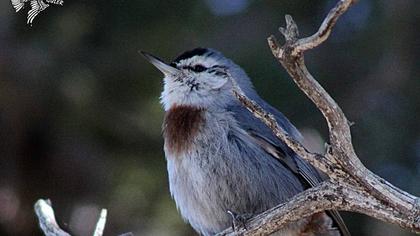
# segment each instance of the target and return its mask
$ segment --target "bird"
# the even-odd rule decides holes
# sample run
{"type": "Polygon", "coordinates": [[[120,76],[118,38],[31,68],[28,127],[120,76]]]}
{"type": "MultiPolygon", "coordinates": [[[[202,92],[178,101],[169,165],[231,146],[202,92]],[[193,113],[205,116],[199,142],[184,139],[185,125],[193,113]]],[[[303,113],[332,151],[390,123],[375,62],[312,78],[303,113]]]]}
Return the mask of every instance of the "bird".
{"type": "MultiPolygon", "coordinates": [[[[163,90],[159,99],[165,112],[162,129],[169,182],[169,190],[183,219],[190,224],[195,231],[204,236],[214,235],[232,226],[246,224],[246,219],[287,201],[295,195],[322,182],[322,178],[316,169],[295,153],[284,143],[276,137],[268,127],[250,113],[235,97],[233,93],[232,78],[245,94],[274,116],[279,125],[293,138],[302,142],[302,136],[294,125],[279,111],[266,102],[257,94],[250,79],[242,68],[216,50],[209,48],[195,48],[181,53],[170,64],[147,52],[140,51],[148,61],[163,73],[163,90]]],[[[327,236],[350,236],[349,231],[338,212],[333,210],[314,214],[287,225],[272,235],[296,236],[300,235],[327,236]]]]}

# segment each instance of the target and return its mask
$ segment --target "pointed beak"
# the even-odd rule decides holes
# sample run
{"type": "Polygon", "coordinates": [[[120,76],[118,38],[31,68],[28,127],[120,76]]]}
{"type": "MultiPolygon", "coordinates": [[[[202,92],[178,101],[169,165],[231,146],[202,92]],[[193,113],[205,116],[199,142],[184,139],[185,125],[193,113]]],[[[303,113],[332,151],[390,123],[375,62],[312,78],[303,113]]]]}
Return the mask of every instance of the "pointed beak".
{"type": "Polygon", "coordinates": [[[175,75],[179,73],[180,71],[176,68],[172,66],[169,65],[162,60],[157,57],[150,54],[146,52],[142,51],[139,52],[153,65],[165,75],[175,75]]]}

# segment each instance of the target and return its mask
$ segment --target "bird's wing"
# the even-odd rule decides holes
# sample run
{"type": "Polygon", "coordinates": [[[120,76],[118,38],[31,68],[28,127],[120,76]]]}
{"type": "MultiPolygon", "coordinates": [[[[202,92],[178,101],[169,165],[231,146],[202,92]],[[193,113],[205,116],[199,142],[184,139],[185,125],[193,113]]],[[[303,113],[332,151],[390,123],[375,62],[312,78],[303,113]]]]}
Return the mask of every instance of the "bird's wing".
{"type": "MultiPolygon", "coordinates": [[[[298,156],[293,157],[286,153],[278,147],[277,147],[269,141],[262,137],[257,136],[254,131],[250,131],[249,133],[262,148],[268,153],[280,161],[295,174],[296,174],[301,181],[304,187],[307,188],[313,187],[323,181],[319,175],[320,174],[314,175],[313,167],[308,164],[298,156]]],[[[351,236],[342,218],[339,213],[335,210],[331,210],[326,213],[331,217],[341,232],[343,236],[351,236]]]]}
{"type": "MultiPolygon", "coordinates": [[[[323,179],[315,168],[292,151],[289,147],[276,137],[270,129],[258,119],[253,116],[246,108],[239,104],[236,104],[228,108],[233,114],[238,123],[254,140],[259,146],[272,156],[279,160],[283,165],[289,169],[300,179],[302,184],[306,189],[317,185],[324,180],[323,179]]],[[[263,108],[275,116],[276,120],[283,129],[296,139],[301,139],[300,135],[297,130],[284,115],[266,103],[262,102],[263,108]]],[[[351,236],[343,220],[338,212],[334,210],[326,212],[333,220],[341,232],[342,236],[351,236]]]]}
{"type": "MultiPolygon", "coordinates": [[[[252,115],[248,110],[239,103],[236,103],[227,108],[232,112],[235,119],[241,127],[251,135],[258,144],[264,148],[268,152],[281,161],[294,173],[296,173],[303,177],[310,186],[314,186],[321,182],[322,179],[317,170],[307,162],[293,152],[289,147],[276,137],[270,128],[269,128],[257,118],[252,115]],[[272,154],[277,151],[277,156],[272,154]]],[[[261,105],[267,111],[274,115],[278,123],[287,133],[298,141],[302,140],[300,133],[297,130],[283,114],[266,103],[261,100],[256,102],[261,105]]]]}

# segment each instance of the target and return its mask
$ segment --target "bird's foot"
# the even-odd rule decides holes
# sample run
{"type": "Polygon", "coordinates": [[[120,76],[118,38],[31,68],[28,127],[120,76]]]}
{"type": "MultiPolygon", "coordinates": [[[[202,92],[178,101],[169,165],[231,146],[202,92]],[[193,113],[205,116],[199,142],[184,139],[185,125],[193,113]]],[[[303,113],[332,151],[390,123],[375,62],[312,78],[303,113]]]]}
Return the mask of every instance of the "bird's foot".
{"type": "Polygon", "coordinates": [[[227,211],[227,212],[232,218],[232,228],[234,231],[238,231],[241,228],[247,229],[246,227],[246,223],[248,219],[249,219],[254,215],[246,213],[244,214],[238,214],[230,210],[227,211]]]}

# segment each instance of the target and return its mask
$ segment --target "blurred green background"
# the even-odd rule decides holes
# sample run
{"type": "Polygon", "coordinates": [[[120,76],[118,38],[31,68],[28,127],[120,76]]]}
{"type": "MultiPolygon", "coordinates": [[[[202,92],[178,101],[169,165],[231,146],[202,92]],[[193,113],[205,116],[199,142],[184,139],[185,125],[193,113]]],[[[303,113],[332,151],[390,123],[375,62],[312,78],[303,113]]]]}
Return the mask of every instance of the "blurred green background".
{"type": "MultiPolygon", "coordinates": [[[[51,198],[61,226],[77,235],[90,235],[102,207],[110,210],[104,235],[115,235],[130,231],[137,235],[195,235],[189,226],[182,221],[169,194],[165,161],[162,148],[161,125],[163,114],[159,101],[163,76],[136,52],[141,49],[170,60],[183,51],[199,46],[216,48],[239,64],[248,72],[261,96],[287,115],[303,133],[309,147],[320,152],[327,136],[325,121],[312,103],[299,91],[285,72],[272,56],[266,42],[267,35],[274,34],[281,38],[276,29],[284,24],[284,14],[292,14],[300,28],[301,35],[307,36],[315,31],[335,1],[294,0],[286,1],[221,0],[183,1],[66,1],[63,7],[50,7],[36,18],[32,27],[25,24],[28,7],[16,14],[8,0],[0,2],[0,235],[41,235],[32,207],[37,198],[51,198]]],[[[341,18],[328,41],[306,55],[307,66],[343,108],[350,120],[356,123],[352,128],[355,147],[361,159],[369,168],[396,185],[416,195],[420,195],[420,85],[419,74],[420,2],[415,0],[362,0],[341,18]]],[[[344,213],[351,232],[355,235],[411,235],[406,231],[355,213],[344,213]]]]}

